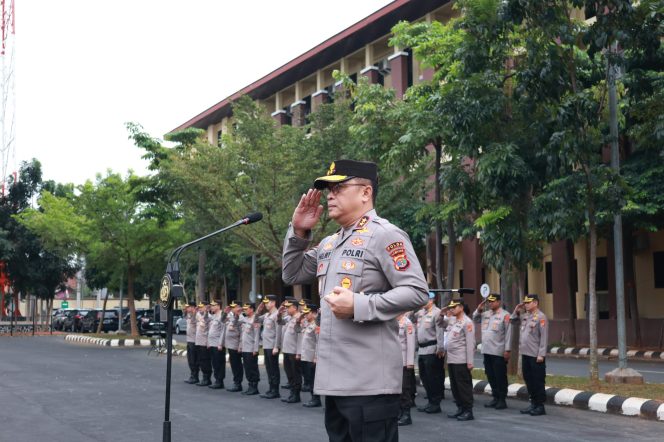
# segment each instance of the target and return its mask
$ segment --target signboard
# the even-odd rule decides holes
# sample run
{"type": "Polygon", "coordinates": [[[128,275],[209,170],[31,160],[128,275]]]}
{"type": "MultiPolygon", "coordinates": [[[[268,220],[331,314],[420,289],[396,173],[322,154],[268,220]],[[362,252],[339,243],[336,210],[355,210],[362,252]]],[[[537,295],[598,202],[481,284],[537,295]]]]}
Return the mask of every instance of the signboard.
{"type": "Polygon", "coordinates": [[[489,285],[485,283],[480,288],[480,292],[482,297],[486,299],[489,295],[490,293],[490,289],[489,285]]]}
{"type": "Polygon", "coordinates": [[[61,304],[61,308],[64,309],[65,309],[69,308],[69,304],[68,301],[62,301],[61,304]]]}

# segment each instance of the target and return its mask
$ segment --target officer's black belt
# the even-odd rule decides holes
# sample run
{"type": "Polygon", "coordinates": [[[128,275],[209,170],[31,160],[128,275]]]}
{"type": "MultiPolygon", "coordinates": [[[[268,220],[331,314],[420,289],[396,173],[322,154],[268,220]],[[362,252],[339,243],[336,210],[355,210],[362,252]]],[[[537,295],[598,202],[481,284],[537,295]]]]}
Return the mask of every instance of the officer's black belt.
{"type": "Polygon", "coordinates": [[[422,348],[438,344],[436,340],[431,340],[423,343],[419,343],[418,346],[422,348]]]}

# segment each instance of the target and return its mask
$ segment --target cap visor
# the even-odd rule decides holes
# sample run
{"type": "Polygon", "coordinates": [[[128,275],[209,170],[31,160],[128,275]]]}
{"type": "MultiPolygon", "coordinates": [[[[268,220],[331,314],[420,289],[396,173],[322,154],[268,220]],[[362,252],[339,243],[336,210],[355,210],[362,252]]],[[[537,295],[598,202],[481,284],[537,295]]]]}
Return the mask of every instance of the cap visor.
{"type": "Polygon", "coordinates": [[[338,183],[346,181],[352,179],[353,177],[342,175],[328,175],[330,176],[325,176],[317,178],[314,182],[314,187],[319,190],[324,189],[328,183],[338,183]]]}

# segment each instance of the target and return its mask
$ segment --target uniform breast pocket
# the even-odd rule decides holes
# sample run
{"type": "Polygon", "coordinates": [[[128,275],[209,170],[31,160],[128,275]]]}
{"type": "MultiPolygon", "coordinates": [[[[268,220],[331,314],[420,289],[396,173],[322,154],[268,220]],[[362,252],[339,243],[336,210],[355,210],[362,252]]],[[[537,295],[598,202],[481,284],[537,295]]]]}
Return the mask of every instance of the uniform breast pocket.
{"type": "Polygon", "coordinates": [[[363,272],[364,262],[361,260],[350,258],[343,258],[336,263],[336,267],[328,273],[328,278],[335,274],[337,281],[336,279],[333,284],[353,291],[361,291],[359,286],[362,273],[363,272]]]}

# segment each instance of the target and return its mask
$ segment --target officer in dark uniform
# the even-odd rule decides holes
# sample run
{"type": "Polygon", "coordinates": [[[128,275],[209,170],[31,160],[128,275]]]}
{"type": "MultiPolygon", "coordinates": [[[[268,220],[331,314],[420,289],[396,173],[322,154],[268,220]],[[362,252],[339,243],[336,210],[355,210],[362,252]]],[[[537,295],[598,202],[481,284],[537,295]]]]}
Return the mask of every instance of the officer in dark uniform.
{"type": "Polygon", "coordinates": [[[546,415],[544,405],[546,399],[545,386],[546,366],[545,362],[548,340],[548,319],[539,309],[539,297],[535,294],[524,295],[523,303],[517,305],[512,316],[512,322],[516,323],[520,321],[520,333],[519,350],[522,357],[522,371],[530,399],[530,406],[520,411],[523,414],[529,414],[533,416],[546,415]]]}
{"type": "Polygon", "coordinates": [[[282,276],[286,284],[310,283],[317,279],[321,296],[321,318],[314,394],[325,395],[325,424],[330,441],[354,440],[390,442],[398,440],[398,421],[402,388],[403,366],[396,316],[406,311],[415,310],[426,304],[428,287],[411,243],[406,233],[377,215],[373,207],[379,186],[376,163],[340,160],[331,165],[326,175],[315,180],[314,187],[301,197],[284,242],[282,276]],[[321,204],[322,191],[326,191],[328,215],[341,227],[336,233],[323,239],[318,246],[311,247],[312,231],[317,225],[324,208],[321,204]]]}

